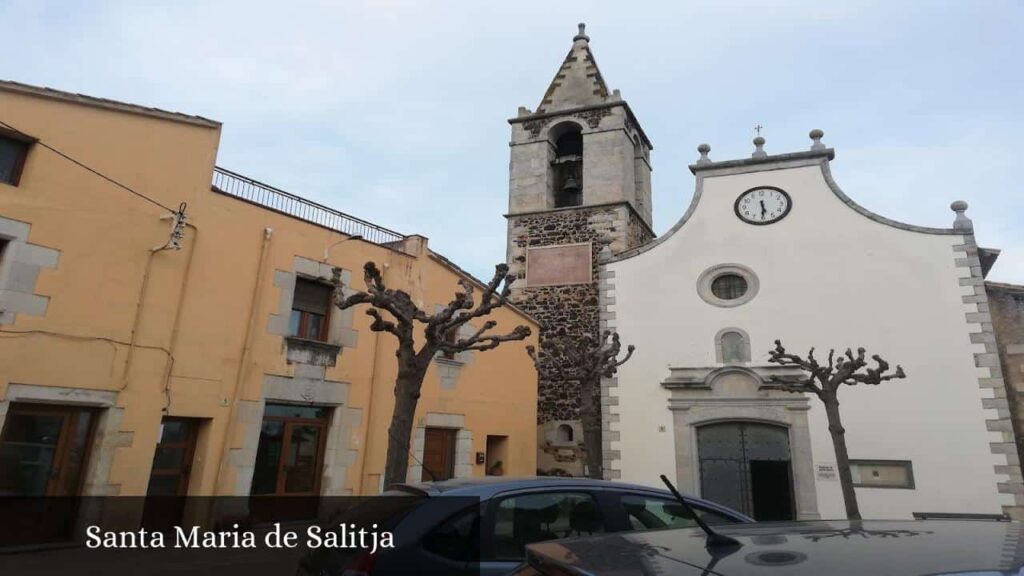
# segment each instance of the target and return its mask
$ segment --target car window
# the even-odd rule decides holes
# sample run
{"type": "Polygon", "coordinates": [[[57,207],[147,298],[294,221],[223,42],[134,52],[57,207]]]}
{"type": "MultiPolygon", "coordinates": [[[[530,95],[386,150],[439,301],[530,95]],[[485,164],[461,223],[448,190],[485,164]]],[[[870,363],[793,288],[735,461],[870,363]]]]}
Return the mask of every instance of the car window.
{"type": "Polygon", "coordinates": [[[423,548],[444,558],[455,561],[479,561],[479,534],[480,516],[478,507],[474,506],[450,517],[425,536],[423,540],[423,548]]]}
{"type": "Polygon", "coordinates": [[[498,560],[521,560],[525,554],[524,548],[528,544],[567,537],[604,533],[604,522],[599,506],[591,494],[576,492],[547,492],[513,496],[502,499],[497,504],[493,529],[494,558],[498,560]]]}
{"type": "MultiPolygon", "coordinates": [[[[645,530],[669,528],[684,528],[696,526],[694,519],[678,502],[672,499],[635,495],[622,495],[620,502],[626,511],[632,530],[645,530]]],[[[694,509],[708,525],[733,523],[737,521],[729,517],[714,511],[695,505],[690,504],[694,509]]]]}

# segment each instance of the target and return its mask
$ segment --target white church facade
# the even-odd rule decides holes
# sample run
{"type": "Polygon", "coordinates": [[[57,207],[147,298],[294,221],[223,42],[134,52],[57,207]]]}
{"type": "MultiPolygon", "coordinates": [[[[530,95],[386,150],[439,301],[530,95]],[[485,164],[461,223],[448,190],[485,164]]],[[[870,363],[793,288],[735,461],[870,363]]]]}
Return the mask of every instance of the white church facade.
{"type": "Polygon", "coordinates": [[[641,483],[653,483],[660,473],[673,474],[682,488],[767,519],[844,517],[845,513],[825,411],[816,397],[770,389],[772,380],[794,369],[766,362],[777,338],[793,353],[862,347],[905,369],[907,377],[873,386],[844,386],[839,396],[858,499],[864,518],[902,518],[931,513],[999,514],[1016,503],[1008,488],[1016,451],[1001,380],[993,371],[998,365],[977,245],[963,203],[955,203],[956,221],[950,229],[934,229],[898,223],[868,212],[843,192],[829,174],[833,151],[821,145],[818,130],[810,151],[770,156],[758,148],[751,159],[711,162],[705,155],[692,167],[697,185],[690,207],[671,230],[654,241],[614,256],[602,268],[603,323],[638,350],[606,387],[607,474],[641,483]]]}
{"type": "MultiPolygon", "coordinates": [[[[858,501],[864,518],[903,518],[933,514],[1019,515],[1022,498],[1021,469],[983,279],[997,252],[978,248],[964,202],[954,202],[950,228],[935,229],[896,222],[866,210],[836,184],[829,169],[835,154],[813,130],[809,150],[769,155],[760,136],[750,159],[713,161],[705,144],[691,169],[697,181],[691,204],[673,227],[656,239],[651,229],[650,142],[619,92],[607,90],[582,28],[536,112],[522,107],[512,124],[508,261],[521,280],[514,298],[542,323],[541,348],[548,339],[613,329],[637,351],[603,386],[601,392],[604,477],[658,486],[660,473],[674,479],[681,490],[714,500],[761,519],[809,519],[845,517],[833,447],[823,409],[816,397],[773,389],[772,381],[799,373],[767,361],[777,338],[793,353],[862,348],[904,368],[907,377],[872,386],[843,386],[839,398],[858,501]]],[[[541,376],[538,412],[538,473],[583,474],[577,387],[541,376]]]]}

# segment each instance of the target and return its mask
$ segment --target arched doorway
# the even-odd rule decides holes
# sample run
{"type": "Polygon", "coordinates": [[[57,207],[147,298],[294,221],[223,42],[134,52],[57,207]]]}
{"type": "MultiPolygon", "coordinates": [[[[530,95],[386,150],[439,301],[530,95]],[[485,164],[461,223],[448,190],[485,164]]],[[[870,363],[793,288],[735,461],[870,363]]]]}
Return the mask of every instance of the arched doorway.
{"type": "Polygon", "coordinates": [[[788,429],[782,426],[750,422],[724,422],[700,426],[697,431],[701,491],[703,497],[742,512],[760,521],[794,519],[794,502],[788,429]]]}

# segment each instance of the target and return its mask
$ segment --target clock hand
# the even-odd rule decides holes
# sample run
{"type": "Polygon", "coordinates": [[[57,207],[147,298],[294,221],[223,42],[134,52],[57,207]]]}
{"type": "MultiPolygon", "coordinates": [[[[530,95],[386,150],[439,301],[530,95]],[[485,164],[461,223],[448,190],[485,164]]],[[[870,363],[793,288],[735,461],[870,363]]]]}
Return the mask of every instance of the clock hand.
{"type": "Polygon", "coordinates": [[[763,200],[760,200],[761,214],[762,219],[764,218],[767,211],[763,200]]]}

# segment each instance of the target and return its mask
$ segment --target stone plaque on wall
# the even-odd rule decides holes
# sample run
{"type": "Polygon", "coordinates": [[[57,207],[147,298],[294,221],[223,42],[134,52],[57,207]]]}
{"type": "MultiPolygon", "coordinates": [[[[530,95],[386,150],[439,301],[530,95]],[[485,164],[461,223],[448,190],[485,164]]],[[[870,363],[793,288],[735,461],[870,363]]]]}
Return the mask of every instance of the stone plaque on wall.
{"type": "Polygon", "coordinates": [[[529,248],[527,254],[527,286],[541,286],[591,283],[592,278],[591,243],[583,243],[529,248]]]}

